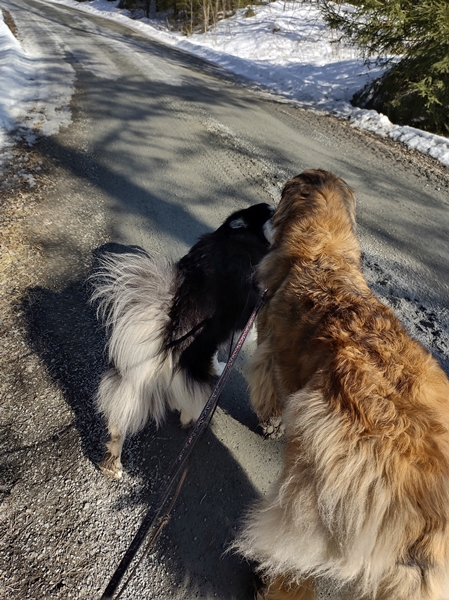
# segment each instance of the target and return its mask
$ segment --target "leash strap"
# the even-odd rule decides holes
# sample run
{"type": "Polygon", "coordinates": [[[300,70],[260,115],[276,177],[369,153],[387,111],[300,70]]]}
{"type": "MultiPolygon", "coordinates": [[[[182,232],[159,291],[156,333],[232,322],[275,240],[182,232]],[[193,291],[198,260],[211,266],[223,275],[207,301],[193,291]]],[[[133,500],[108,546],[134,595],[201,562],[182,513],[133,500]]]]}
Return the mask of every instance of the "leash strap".
{"type": "Polygon", "coordinates": [[[100,600],[111,600],[122,578],[150,529],[158,518],[166,502],[174,483],[194,449],[200,436],[209,424],[218,403],[219,397],[228,379],[233,366],[247,336],[264,301],[266,289],[261,296],[248,321],[226,365],[194,427],[175,461],[163,481],[160,489],[144,518],[135,536],[109,582],[100,600]]]}
{"type": "Polygon", "coordinates": [[[127,580],[122,586],[119,593],[116,596],[116,600],[120,598],[126,589],[144,557],[152,547],[162,530],[169,521],[170,519],[170,514],[178,497],[187,474],[189,466],[189,461],[185,467],[180,479],[176,490],[172,497],[168,507],[162,517],[158,519],[158,523],[149,539],[146,547],[135,564],[133,570],[129,574],[127,580]]]}

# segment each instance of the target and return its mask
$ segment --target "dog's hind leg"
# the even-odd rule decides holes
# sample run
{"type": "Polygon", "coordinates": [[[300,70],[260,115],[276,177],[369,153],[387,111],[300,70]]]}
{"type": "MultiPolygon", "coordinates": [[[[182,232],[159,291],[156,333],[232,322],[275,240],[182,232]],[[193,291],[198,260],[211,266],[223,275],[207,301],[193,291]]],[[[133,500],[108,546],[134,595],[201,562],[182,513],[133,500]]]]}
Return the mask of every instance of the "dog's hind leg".
{"type": "Polygon", "coordinates": [[[99,465],[99,467],[104,474],[114,479],[120,479],[122,476],[123,470],[122,472],[121,455],[125,436],[121,433],[117,427],[113,425],[109,425],[109,439],[106,444],[106,450],[102,460],[99,465]]]}
{"type": "Polygon", "coordinates": [[[122,475],[121,453],[125,438],[128,433],[134,434],[143,427],[151,414],[157,423],[163,420],[165,409],[165,400],[158,397],[158,387],[152,384],[152,378],[148,384],[145,374],[145,370],[141,368],[135,372],[123,377],[115,368],[110,368],[103,376],[97,394],[97,405],[99,410],[105,417],[110,437],[106,445],[106,451],[104,457],[99,466],[102,471],[110,477],[118,480],[122,475]]]}
{"type": "Polygon", "coordinates": [[[250,392],[250,402],[259,419],[260,424],[264,436],[273,439],[280,437],[284,431],[284,427],[281,422],[282,402],[275,376],[275,367],[274,358],[268,338],[257,347],[257,348],[250,362],[248,377],[250,392]]]}
{"type": "Polygon", "coordinates": [[[106,420],[109,434],[105,452],[99,466],[102,472],[113,479],[120,479],[122,475],[121,453],[126,433],[126,424],[124,424],[122,416],[119,411],[122,404],[122,400],[120,391],[122,384],[122,378],[115,368],[110,368],[103,374],[97,394],[96,400],[98,409],[104,416],[106,420]]]}
{"type": "Polygon", "coordinates": [[[314,586],[312,581],[308,579],[301,584],[291,584],[284,581],[281,577],[277,577],[277,578],[268,582],[263,589],[259,590],[256,596],[255,600],[316,600],[317,597],[315,591],[314,586]]]}

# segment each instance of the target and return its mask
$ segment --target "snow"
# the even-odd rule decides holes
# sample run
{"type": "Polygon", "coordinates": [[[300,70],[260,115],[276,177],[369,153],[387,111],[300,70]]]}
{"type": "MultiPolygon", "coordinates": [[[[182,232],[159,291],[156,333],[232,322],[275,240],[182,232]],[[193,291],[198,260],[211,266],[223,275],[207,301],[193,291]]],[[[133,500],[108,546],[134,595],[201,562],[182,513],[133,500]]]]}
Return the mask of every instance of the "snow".
{"type": "Polygon", "coordinates": [[[4,157],[16,137],[31,145],[41,133],[47,136],[58,132],[60,127],[70,123],[71,117],[68,107],[73,91],[75,72],[70,65],[54,61],[53,63],[40,54],[39,50],[28,42],[25,46],[18,41],[4,21],[2,12],[0,9],[0,151],[4,157]]]}
{"type": "MultiPolygon", "coordinates": [[[[191,53],[247,79],[248,84],[281,96],[306,108],[323,111],[349,121],[352,126],[400,141],[411,148],[431,156],[449,166],[449,139],[411,127],[394,125],[386,116],[375,111],[351,107],[350,98],[369,81],[379,76],[381,69],[372,62],[367,65],[356,49],[333,43],[333,34],[322,20],[316,3],[278,0],[253,8],[256,16],[246,17],[246,9],[239,10],[233,17],[219,22],[214,29],[204,34],[196,33],[188,37],[168,29],[165,21],[156,19],[131,19],[129,11],[117,9],[118,1],[96,0],[80,3],[74,0],[47,0],[119,22],[149,37],[191,53]]],[[[60,107],[69,103],[63,101],[67,94],[67,76],[57,91],[55,82],[47,80],[38,49],[23,48],[0,17],[0,149],[7,147],[10,133],[17,131],[32,144],[35,131],[49,135],[70,122],[70,115],[60,107]],[[38,87],[35,82],[41,76],[38,87]]]]}

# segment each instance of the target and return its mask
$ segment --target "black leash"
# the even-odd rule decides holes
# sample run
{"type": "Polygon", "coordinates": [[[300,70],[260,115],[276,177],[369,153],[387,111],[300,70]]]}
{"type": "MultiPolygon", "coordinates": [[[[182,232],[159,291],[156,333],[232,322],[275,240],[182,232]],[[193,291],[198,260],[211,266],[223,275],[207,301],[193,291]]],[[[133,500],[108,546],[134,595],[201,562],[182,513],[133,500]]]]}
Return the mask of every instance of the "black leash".
{"type": "Polygon", "coordinates": [[[151,548],[158,537],[162,530],[169,521],[171,512],[174,506],[180,492],[188,471],[189,463],[187,463],[180,479],[176,490],[164,515],[159,518],[157,527],[155,527],[146,547],[139,558],[120,591],[116,596],[116,600],[120,599],[138,568],[142,560],[151,548]]]}
{"type": "Polygon", "coordinates": [[[205,325],[208,320],[209,319],[205,319],[196,325],[188,332],[181,337],[175,340],[170,341],[166,346],[167,349],[171,348],[181,343],[196,333],[196,331],[205,325]]]}
{"type": "MultiPolygon", "coordinates": [[[[159,492],[147,512],[135,536],[109,582],[100,600],[111,600],[122,578],[136,554],[148,532],[158,519],[167,500],[174,483],[186,463],[197,443],[200,436],[209,424],[218,403],[219,396],[225,385],[238,355],[260,309],[264,302],[266,289],[260,298],[249,319],[227,363],[199,418],[170,470],[165,477],[159,492]]],[[[168,521],[168,515],[172,508],[182,485],[182,478],[169,509],[160,520],[157,531],[152,537],[149,547],[153,544],[163,527],[168,521]]],[[[185,471],[182,477],[185,477],[185,471]]]]}

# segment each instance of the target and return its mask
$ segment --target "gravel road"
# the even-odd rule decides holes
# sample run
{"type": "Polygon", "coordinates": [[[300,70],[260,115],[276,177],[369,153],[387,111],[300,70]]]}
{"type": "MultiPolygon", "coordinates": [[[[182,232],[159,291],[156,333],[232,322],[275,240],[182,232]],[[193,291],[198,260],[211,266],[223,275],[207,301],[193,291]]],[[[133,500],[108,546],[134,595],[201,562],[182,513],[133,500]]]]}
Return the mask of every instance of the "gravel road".
{"type": "MultiPolygon", "coordinates": [[[[328,169],[343,177],[357,191],[358,221],[366,275],[375,292],[393,308],[413,335],[431,350],[449,374],[449,169],[400,145],[359,132],[328,115],[305,111],[264,93],[210,65],[142,37],[124,27],[40,0],[1,0],[24,47],[39,47],[47,62],[41,76],[67,86],[58,109],[72,120],[55,135],[43,135],[33,149],[17,143],[1,183],[0,329],[2,334],[0,397],[0,598],[26,600],[99,598],[187,434],[181,430],[174,414],[159,431],[151,425],[124,445],[124,480],[110,483],[96,468],[105,432],[91,401],[104,366],[104,335],[87,300],[86,278],[98,253],[107,248],[122,250],[137,244],[153,254],[179,258],[201,234],[216,227],[231,211],[263,200],[276,204],[284,181],[308,167],[328,169]]],[[[143,559],[122,598],[174,600],[190,599],[251,600],[252,592],[251,567],[232,554],[223,554],[251,500],[266,492],[279,473],[283,442],[265,442],[257,432],[255,418],[248,406],[244,359],[251,351],[250,343],[239,360],[210,428],[197,449],[171,520],[153,550],[143,559]]],[[[330,583],[320,594],[320,598],[337,598],[330,583]]]]}

